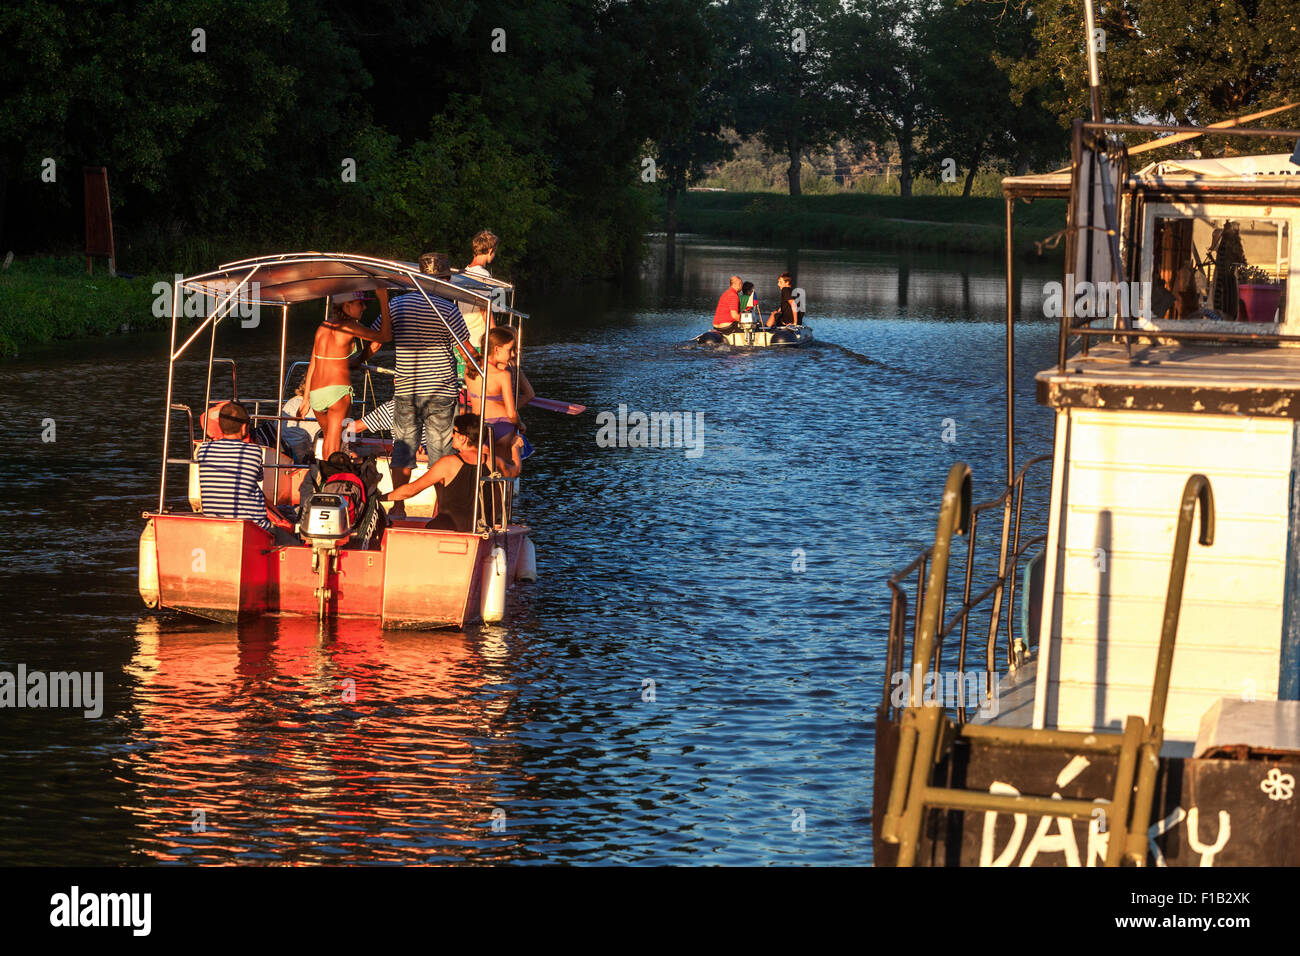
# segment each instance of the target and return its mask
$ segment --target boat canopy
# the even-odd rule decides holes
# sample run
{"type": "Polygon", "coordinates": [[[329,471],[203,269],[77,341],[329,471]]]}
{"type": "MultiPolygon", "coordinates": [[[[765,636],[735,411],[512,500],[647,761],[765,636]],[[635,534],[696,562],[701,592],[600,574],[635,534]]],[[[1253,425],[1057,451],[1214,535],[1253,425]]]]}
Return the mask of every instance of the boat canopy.
{"type": "Polygon", "coordinates": [[[1290,154],[1254,155],[1204,159],[1175,159],[1153,162],[1140,170],[1137,176],[1160,179],[1179,177],[1190,177],[1194,179],[1238,179],[1250,177],[1262,177],[1271,179],[1280,176],[1300,176],[1300,167],[1292,163],[1290,154]]]}
{"type": "Polygon", "coordinates": [[[498,280],[454,272],[450,280],[423,274],[416,263],[337,253],[302,252],[246,259],[224,264],[212,271],[184,278],[177,283],[180,289],[218,298],[232,295],[237,302],[283,306],[353,291],[366,291],[382,288],[406,292],[422,288],[426,293],[479,307],[491,303],[494,311],[514,313],[504,302],[493,302],[499,295],[496,289],[512,290],[512,285],[498,280]]]}
{"type": "MultiPolygon", "coordinates": [[[[1290,154],[1270,154],[1212,159],[1176,159],[1153,162],[1128,177],[1125,191],[1140,190],[1159,193],[1239,193],[1265,199],[1271,195],[1300,197],[1300,166],[1292,164],[1290,154]]],[[[1008,198],[1069,198],[1071,171],[1066,168],[1043,174],[1005,177],[1002,181],[1004,195],[1008,198]]]]}

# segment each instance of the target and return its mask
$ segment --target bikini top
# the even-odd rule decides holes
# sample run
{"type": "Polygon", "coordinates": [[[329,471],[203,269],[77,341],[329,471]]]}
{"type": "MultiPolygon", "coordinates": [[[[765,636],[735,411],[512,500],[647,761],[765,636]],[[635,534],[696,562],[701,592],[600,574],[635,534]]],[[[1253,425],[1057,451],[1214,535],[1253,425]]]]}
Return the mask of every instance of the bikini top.
{"type": "Polygon", "coordinates": [[[323,356],[316,353],[312,353],[313,357],[322,360],[349,360],[361,353],[354,339],[352,349],[347,356],[323,356]]]}
{"type": "MultiPolygon", "coordinates": [[[[357,338],[353,337],[351,344],[351,350],[347,356],[329,356],[312,353],[314,358],[322,360],[350,360],[361,353],[361,350],[357,338]]],[[[335,327],[331,327],[331,331],[343,331],[345,330],[335,327]]],[[[329,320],[322,325],[329,326],[329,320]]]]}

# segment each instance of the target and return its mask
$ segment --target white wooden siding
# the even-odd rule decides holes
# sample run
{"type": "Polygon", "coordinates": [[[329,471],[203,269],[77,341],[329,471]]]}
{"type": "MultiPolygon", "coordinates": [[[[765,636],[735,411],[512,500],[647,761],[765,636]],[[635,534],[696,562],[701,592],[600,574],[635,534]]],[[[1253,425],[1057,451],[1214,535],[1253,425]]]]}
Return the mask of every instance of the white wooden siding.
{"type": "Polygon", "coordinates": [[[1208,549],[1192,540],[1165,724],[1168,740],[1195,740],[1201,717],[1217,699],[1252,693],[1260,700],[1276,698],[1281,640],[1293,424],[1288,420],[1071,408],[1062,413],[1057,442],[1065,440],[1065,469],[1056,469],[1054,495],[1050,600],[1045,602],[1042,634],[1051,635],[1040,665],[1035,725],[1080,730],[1120,726],[1128,714],[1147,716],[1181,494],[1188,476],[1200,472],[1210,477],[1216,505],[1216,541],[1208,549]]]}

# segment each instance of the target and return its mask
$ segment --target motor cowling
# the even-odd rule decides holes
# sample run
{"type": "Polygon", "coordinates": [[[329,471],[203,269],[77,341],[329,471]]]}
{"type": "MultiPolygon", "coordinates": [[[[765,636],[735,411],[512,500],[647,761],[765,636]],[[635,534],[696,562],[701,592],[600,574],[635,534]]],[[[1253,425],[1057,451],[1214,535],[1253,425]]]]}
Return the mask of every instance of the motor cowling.
{"type": "Polygon", "coordinates": [[[300,526],[302,537],[315,546],[334,547],[341,546],[350,538],[354,528],[355,516],[351,502],[345,495],[329,493],[315,493],[309,499],[304,509],[304,516],[300,526]]]}

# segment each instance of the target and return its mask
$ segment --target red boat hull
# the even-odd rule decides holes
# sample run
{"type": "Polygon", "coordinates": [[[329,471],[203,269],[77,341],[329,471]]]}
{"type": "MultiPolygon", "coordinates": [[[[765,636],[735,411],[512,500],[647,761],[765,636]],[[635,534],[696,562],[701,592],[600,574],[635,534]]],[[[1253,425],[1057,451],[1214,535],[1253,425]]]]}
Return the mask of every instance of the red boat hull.
{"type": "MultiPolygon", "coordinates": [[[[216,621],[237,622],[269,613],[317,615],[319,574],[312,570],[312,549],[306,545],[277,548],[270,534],[249,522],[179,513],[154,515],[160,605],[216,621]]],[[[342,550],[325,582],[331,593],[325,609],[329,617],[379,618],[384,628],[424,629],[462,626],[479,618],[482,566],[493,545],[487,536],[424,529],[413,521],[387,529],[379,551],[342,550]]],[[[511,525],[506,535],[508,580],[513,580],[526,526],[511,525]]]]}

